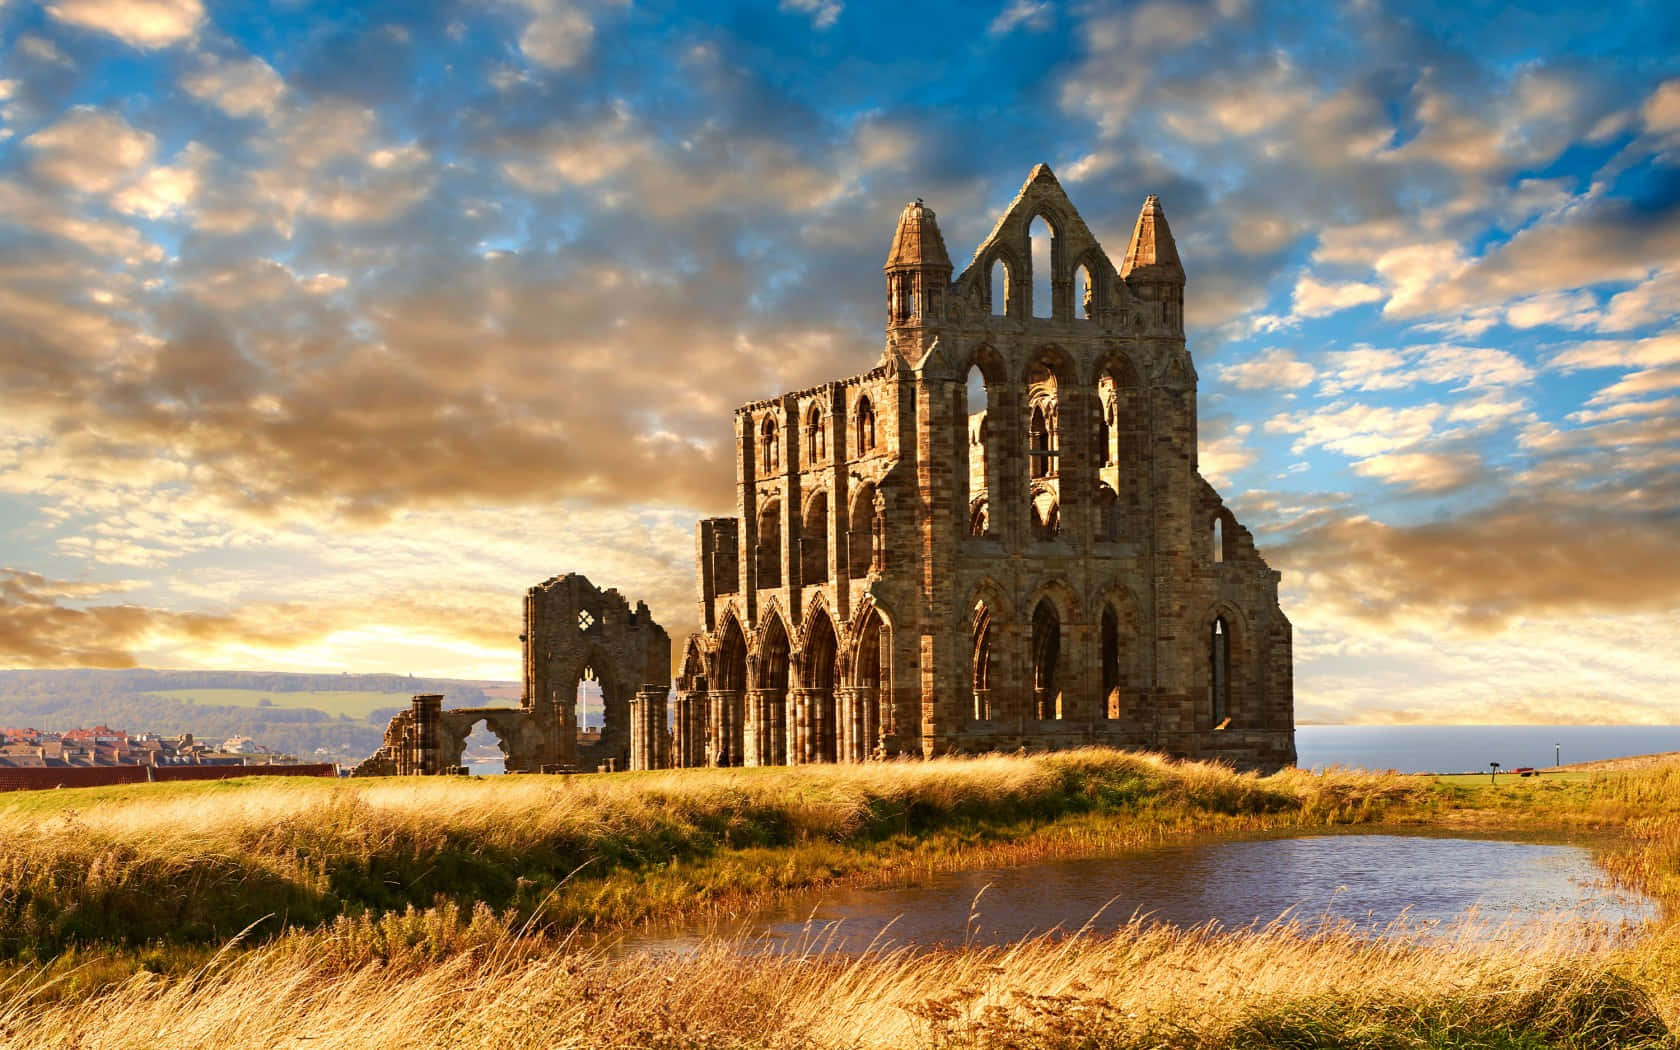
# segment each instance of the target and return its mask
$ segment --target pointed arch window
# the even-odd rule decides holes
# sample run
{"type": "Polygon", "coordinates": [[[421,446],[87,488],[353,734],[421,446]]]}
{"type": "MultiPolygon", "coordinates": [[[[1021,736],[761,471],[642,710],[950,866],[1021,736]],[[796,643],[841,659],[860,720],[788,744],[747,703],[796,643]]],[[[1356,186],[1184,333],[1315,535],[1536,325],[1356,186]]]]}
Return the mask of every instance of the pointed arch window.
{"type": "Polygon", "coordinates": [[[826,458],[826,423],[819,406],[813,405],[808,412],[806,421],[807,459],[812,463],[817,463],[826,458]]]}
{"type": "Polygon", "coordinates": [[[780,464],[778,428],[773,416],[766,415],[760,427],[760,462],[762,472],[767,474],[778,470],[780,464]]]}
{"type": "Polygon", "coordinates": [[[876,419],[874,410],[868,396],[859,399],[857,423],[857,448],[860,455],[870,454],[876,447],[876,419]]]}
{"type": "Polygon", "coordinates": [[[979,601],[973,611],[974,626],[972,636],[972,678],[973,718],[977,721],[989,721],[992,717],[990,690],[990,679],[992,662],[991,639],[991,614],[984,601],[979,601]]]}
{"type": "Polygon", "coordinates": [[[1209,643],[1210,675],[1210,703],[1213,728],[1218,728],[1230,718],[1230,628],[1224,616],[1215,617],[1210,630],[1209,643]]]}
{"type": "Polygon", "coordinates": [[[1040,601],[1034,611],[1032,623],[1033,695],[1035,717],[1042,720],[1060,719],[1063,715],[1061,692],[1058,679],[1060,636],[1060,617],[1052,602],[1047,598],[1040,601]]]}

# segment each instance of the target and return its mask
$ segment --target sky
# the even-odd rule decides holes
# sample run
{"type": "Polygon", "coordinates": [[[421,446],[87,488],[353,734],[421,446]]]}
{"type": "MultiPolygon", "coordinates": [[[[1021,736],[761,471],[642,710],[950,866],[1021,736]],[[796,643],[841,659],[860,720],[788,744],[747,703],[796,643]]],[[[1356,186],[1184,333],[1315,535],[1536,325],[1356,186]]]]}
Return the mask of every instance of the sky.
{"type": "Polygon", "coordinates": [[[1310,723],[1680,723],[1680,41],[1680,12],[1667,1],[1512,11],[1499,4],[1361,1],[1319,5],[1241,0],[681,3],[544,0],[222,3],[199,0],[0,0],[0,665],[377,671],[516,680],[523,589],[568,570],[647,601],[675,639],[695,628],[694,520],[733,511],[732,410],[742,403],[870,368],[882,348],[883,262],[903,202],[924,197],[960,266],[1038,162],[1048,163],[1114,260],[1146,194],[1159,194],[1185,263],[1188,340],[1198,372],[1202,467],[1278,570],[1295,635],[1297,719],[1310,723]]]}

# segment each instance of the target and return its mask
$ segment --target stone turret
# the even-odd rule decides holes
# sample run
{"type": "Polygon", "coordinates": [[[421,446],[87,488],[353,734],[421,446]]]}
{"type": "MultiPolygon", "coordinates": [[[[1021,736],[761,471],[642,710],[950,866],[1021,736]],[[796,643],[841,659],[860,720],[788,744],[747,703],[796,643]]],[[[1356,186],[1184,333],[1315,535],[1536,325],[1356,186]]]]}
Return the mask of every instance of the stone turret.
{"type": "Polygon", "coordinates": [[[919,199],[906,205],[900,217],[885,267],[887,285],[889,327],[915,326],[942,319],[944,315],[946,294],[951,282],[952,266],[933,212],[919,199]]]}
{"type": "Polygon", "coordinates": [[[1147,319],[1153,324],[1183,333],[1183,294],[1186,278],[1169,225],[1157,197],[1150,194],[1142,205],[1119,275],[1154,314],[1147,319]]]}

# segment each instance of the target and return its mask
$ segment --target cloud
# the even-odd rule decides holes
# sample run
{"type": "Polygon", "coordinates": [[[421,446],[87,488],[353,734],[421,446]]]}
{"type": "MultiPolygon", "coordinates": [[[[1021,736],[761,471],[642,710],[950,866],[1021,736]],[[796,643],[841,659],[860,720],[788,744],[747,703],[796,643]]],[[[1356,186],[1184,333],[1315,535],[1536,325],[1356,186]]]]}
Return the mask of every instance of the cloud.
{"type": "Polygon", "coordinates": [[[1223,366],[1219,370],[1221,379],[1242,390],[1275,389],[1297,389],[1310,384],[1317,374],[1316,369],[1310,364],[1295,357],[1292,351],[1280,348],[1270,348],[1245,361],[1223,366]]]}
{"type": "Polygon", "coordinates": [[[218,108],[230,116],[240,118],[258,116],[271,118],[285,96],[286,84],[271,66],[260,58],[252,57],[240,60],[231,60],[206,55],[199,67],[181,78],[181,85],[189,94],[218,108]]]}
{"type": "Polygon", "coordinates": [[[42,178],[84,193],[108,192],[125,182],[149,162],[155,149],[156,139],[150,133],[132,128],[119,114],[83,106],[74,108],[64,119],[25,138],[22,143],[33,152],[33,169],[42,178]]]}
{"type": "Polygon", "coordinates": [[[819,30],[826,30],[835,24],[844,9],[843,3],[838,0],[781,0],[779,10],[807,15],[811,18],[813,27],[819,30]]]}
{"type": "Polygon", "coordinates": [[[1597,330],[1605,332],[1626,331],[1669,320],[1674,316],[1676,303],[1680,301],[1680,266],[1658,271],[1635,286],[1612,296],[1597,319],[1597,330]]]}
{"type": "Polygon", "coordinates": [[[186,41],[194,37],[204,13],[200,0],[59,0],[46,6],[47,13],[58,21],[115,36],[133,47],[145,50],[157,49],[186,41]]]}
{"type": "Polygon", "coordinates": [[[1357,461],[1353,469],[1359,475],[1419,492],[1442,493],[1462,488],[1481,478],[1483,467],[1481,457],[1475,453],[1406,452],[1382,454],[1357,461]]]}
{"type": "Polygon", "coordinates": [[[518,40],[522,53],[534,63],[550,70],[563,70],[574,67],[587,56],[594,40],[595,28],[589,16],[581,10],[565,3],[548,0],[526,0],[526,6],[535,14],[518,40]]]}
{"type": "Polygon", "coordinates": [[[1661,136],[1680,132],[1680,79],[1672,79],[1659,85],[1641,107],[1641,118],[1648,133],[1661,136]]]}
{"type": "Polygon", "coordinates": [[[987,29],[992,36],[1005,36],[1019,27],[1035,32],[1041,32],[1049,28],[1055,18],[1055,11],[1049,0],[1013,0],[999,12],[987,29]]]}
{"type": "Polygon", "coordinates": [[[203,168],[213,158],[208,150],[196,143],[189,143],[177,156],[171,165],[154,167],[130,185],[113,196],[112,205],[119,211],[152,219],[180,213],[191,205],[198,192],[203,168]]]}
{"type": "Polygon", "coordinates": [[[1316,446],[1357,458],[1366,458],[1393,451],[1409,449],[1428,439],[1446,410],[1441,404],[1425,403],[1402,407],[1373,406],[1359,403],[1339,403],[1313,410],[1275,416],[1264,424],[1267,432],[1299,435],[1291,448],[1297,453],[1316,446]]]}
{"type": "Polygon", "coordinates": [[[1301,573],[1315,605],[1340,617],[1379,624],[1434,623],[1486,633],[1505,630],[1527,617],[1616,615],[1674,609],[1680,589],[1680,535],[1667,520],[1511,501],[1468,517],[1410,527],[1389,525],[1356,514],[1317,525],[1267,550],[1268,558],[1287,571],[1301,573]]]}
{"type": "Polygon", "coordinates": [[[1230,414],[1201,418],[1197,421],[1199,433],[1197,465],[1202,476],[1218,489],[1230,486],[1232,475],[1255,463],[1259,457],[1258,453],[1245,443],[1252,432],[1252,424],[1238,423],[1230,414]]]}
{"type": "Polygon", "coordinates": [[[1376,286],[1359,282],[1350,282],[1331,284],[1322,282],[1304,274],[1298,281],[1293,292],[1293,313],[1303,317],[1321,317],[1356,306],[1381,300],[1384,294],[1376,286]]]}

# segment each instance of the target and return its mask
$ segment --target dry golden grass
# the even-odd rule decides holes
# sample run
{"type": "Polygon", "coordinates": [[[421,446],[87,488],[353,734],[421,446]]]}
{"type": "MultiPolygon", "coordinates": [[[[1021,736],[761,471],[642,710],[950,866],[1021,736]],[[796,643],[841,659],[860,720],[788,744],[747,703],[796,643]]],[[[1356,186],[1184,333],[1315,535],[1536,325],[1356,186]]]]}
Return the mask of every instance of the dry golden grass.
{"type": "Polygon", "coordinates": [[[249,952],[230,954],[191,976],[166,978],[144,973],[96,995],[53,1000],[53,988],[14,985],[11,1003],[0,1010],[0,1040],[15,1050],[76,1046],[101,1050],[338,1048],[793,1047],[813,1048],[1167,1046],[1672,1046],[1665,1028],[1677,1019],[1674,984],[1630,981],[1615,949],[1584,947],[1569,927],[1503,946],[1472,930],[1456,943],[1433,947],[1333,932],[1308,936],[1288,925],[1239,934],[1133,926],[1111,936],[1032,941],[1006,948],[843,957],[754,955],[715,943],[690,956],[622,957],[502,940],[440,960],[352,960],[358,948],[340,933],[300,934],[249,952]]]}

